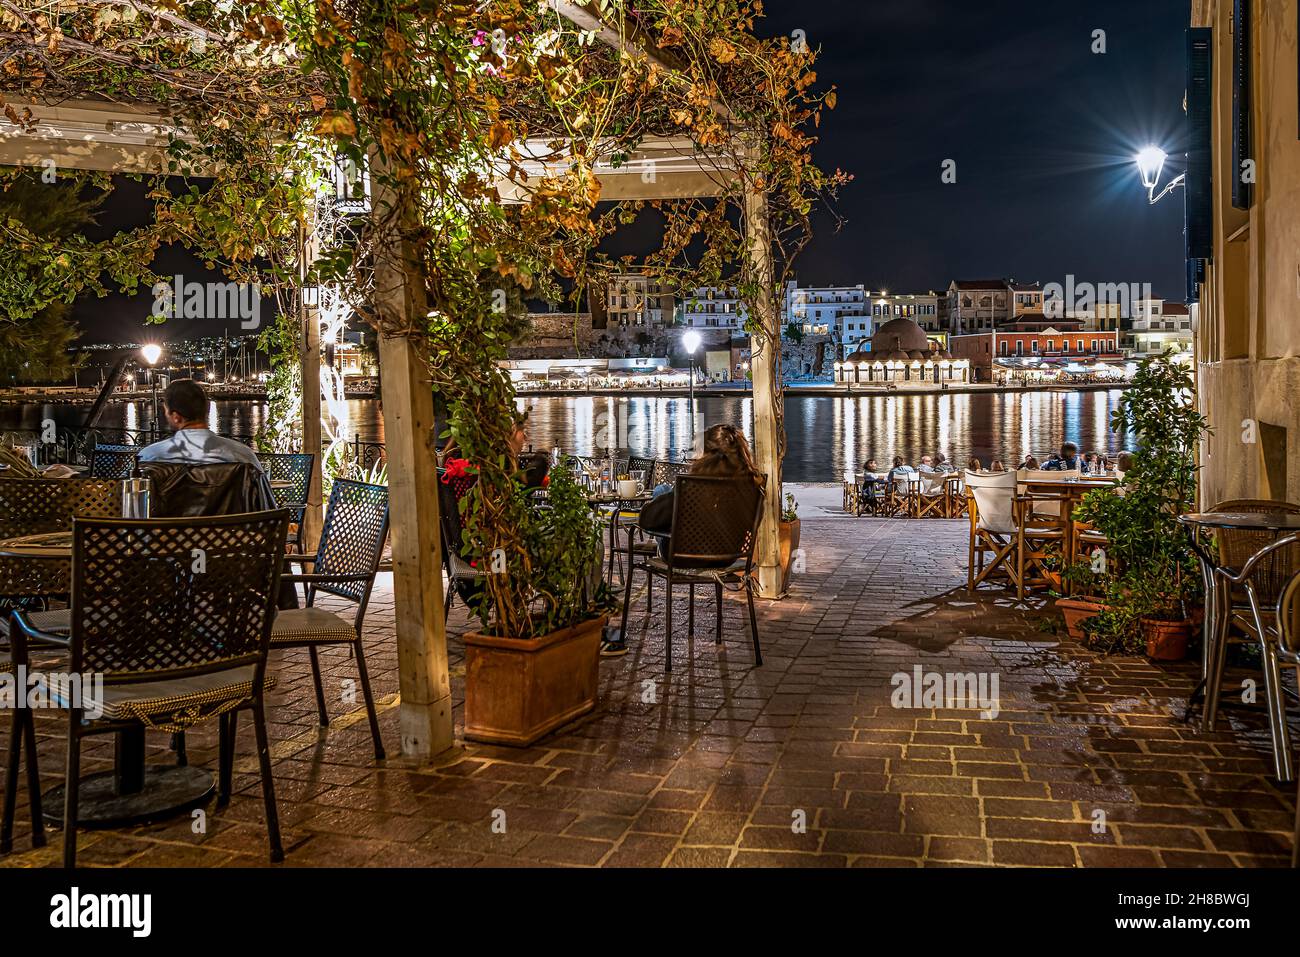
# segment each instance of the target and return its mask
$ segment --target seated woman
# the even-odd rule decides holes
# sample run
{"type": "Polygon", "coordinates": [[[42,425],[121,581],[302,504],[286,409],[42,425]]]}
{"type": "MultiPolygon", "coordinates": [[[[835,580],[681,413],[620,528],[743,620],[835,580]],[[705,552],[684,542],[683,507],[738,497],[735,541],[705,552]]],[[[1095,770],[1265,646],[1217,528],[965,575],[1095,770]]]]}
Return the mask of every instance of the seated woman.
{"type": "MultiPolygon", "coordinates": [[[[691,464],[688,474],[697,476],[740,477],[748,478],[761,486],[765,479],[754,465],[748,444],[742,432],[735,426],[728,424],[717,424],[705,431],[703,454],[691,464]]],[[[643,508],[638,519],[638,526],[648,534],[659,537],[660,554],[666,558],[667,537],[671,532],[675,495],[671,490],[658,495],[643,508]]]]}

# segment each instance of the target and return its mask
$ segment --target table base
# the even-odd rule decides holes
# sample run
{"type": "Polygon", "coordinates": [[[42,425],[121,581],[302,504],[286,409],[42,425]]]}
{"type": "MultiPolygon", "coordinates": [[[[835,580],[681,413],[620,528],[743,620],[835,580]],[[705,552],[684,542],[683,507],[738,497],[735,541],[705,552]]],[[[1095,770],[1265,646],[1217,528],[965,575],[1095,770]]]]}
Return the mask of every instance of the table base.
{"type": "MultiPolygon", "coordinates": [[[[83,777],[80,781],[78,825],[87,828],[105,828],[148,823],[206,803],[215,791],[215,779],[211,772],[188,766],[148,766],[144,773],[144,790],[134,793],[118,794],[115,771],[107,771],[83,777]]],[[[47,825],[58,828],[62,826],[64,810],[64,784],[42,794],[42,806],[47,825]]]]}

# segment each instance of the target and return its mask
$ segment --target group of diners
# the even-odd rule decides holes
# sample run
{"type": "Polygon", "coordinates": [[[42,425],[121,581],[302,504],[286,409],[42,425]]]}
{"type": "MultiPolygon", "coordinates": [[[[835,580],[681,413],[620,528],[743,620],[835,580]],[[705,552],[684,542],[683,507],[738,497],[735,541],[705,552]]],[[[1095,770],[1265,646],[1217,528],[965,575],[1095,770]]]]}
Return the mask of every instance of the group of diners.
{"type": "MultiPolygon", "coordinates": [[[[1013,466],[1011,470],[1056,471],[1096,476],[1115,474],[1122,475],[1131,465],[1131,455],[1127,452],[1121,452],[1113,458],[1103,452],[1081,453],[1076,443],[1067,441],[1043,460],[1030,454],[1013,466]]],[[[943,452],[922,455],[917,466],[909,465],[902,455],[894,455],[891,468],[882,469],[877,459],[870,458],[864,466],[861,482],[865,486],[875,483],[915,482],[918,476],[960,476],[962,470],[952,465],[943,452]]],[[[964,471],[979,473],[1001,473],[1009,470],[1002,459],[994,459],[986,469],[980,459],[971,456],[964,471]]]]}

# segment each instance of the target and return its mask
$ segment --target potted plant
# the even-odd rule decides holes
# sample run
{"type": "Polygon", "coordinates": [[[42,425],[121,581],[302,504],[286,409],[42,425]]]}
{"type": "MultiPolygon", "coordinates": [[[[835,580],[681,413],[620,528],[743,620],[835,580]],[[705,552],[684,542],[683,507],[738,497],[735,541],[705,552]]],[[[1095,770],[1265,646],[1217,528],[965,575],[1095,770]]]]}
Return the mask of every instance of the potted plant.
{"type": "Polygon", "coordinates": [[[783,570],[782,585],[782,593],[788,588],[793,560],[799,548],[801,523],[799,518],[797,501],[792,493],[785,493],[779,533],[780,556],[783,570]]]}
{"type": "Polygon", "coordinates": [[[1193,408],[1191,372],[1165,355],[1143,360],[1111,421],[1114,433],[1136,437],[1137,447],[1123,487],[1089,492],[1074,513],[1076,519],[1090,523],[1107,538],[1099,585],[1105,606],[1087,625],[1090,643],[1107,651],[1133,653],[1143,650],[1160,661],[1184,657],[1192,628],[1188,613],[1199,592],[1200,576],[1185,534],[1176,519],[1194,503],[1197,446],[1207,429],[1205,419],[1193,408]]]}
{"type": "MultiPolygon", "coordinates": [[[[609,590],[600,580],[600,526],[590,515],[586,495],[568,469],[556,468],[547,477],[547,507],[531,509],[532,518],[521,531],[524,546],[523,569],[511,568],[503,554],[475,559],[488,574],[528,574],[527,615],[519,618],[518,629],[506,634],[492,612],[490,593],[486,587],[472,605],[485,622],[481,630],[465,634],[466,664],[465,738],[523,747],[595,708],[600,642],[611,604],[609,590]]],[[[461,503],[466,511],[475,507],[472,493],[461,503]]],[[[520,486],[515,494],[525,498],[529,493],[520,486]]]]}
{"type": "Polygon", "coordinates": [[[1065,568],[1060,575],[1062,587],[1069,587],[1070,595],[1058,594],[1055,604],[1061,610],[1069,636],[1074,640],[1082,642],[1087,639],[1086,622],[1100,614],[1107,607],[1094,595],[1097,585],[1097,577],[1090,562],[1082,561],[1065,568]]]}

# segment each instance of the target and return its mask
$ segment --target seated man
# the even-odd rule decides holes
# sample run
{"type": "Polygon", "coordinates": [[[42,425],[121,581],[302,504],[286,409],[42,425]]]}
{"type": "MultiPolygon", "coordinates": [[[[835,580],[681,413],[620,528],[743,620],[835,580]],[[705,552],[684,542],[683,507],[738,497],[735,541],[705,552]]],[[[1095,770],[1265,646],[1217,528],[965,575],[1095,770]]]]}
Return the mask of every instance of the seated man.
{"type": "Polygon", "coordinates": [[[163,402],[166,421],[175,430],[172,435],[143,448],[138,455],[139,462],[166,462],[199,465],[205,464],[242,463],[250,464],[263,471],[261,463],[251,448],[237,441],[211,432],[206,421],[208,399],[202,387],[192,379],[180,379],[170,383],[164,393],[163,402]]]}
{"type": "Polygon", "coordinates": [[[929,455],[922,455],[917,471],[923,474],[932,474],[938,471],[934,466],[932,457],[929,455]]]}
{"type": "Polygon", "coordinates": [[[1061,447],[1060,454],[1043,467],[1048,470],[1061,471],[1078,471],[1082,474],[1088,474],[1088,466],[1086,461],[1079,453],[1078,446],[1072,442],[1064,442],[1061,447]]]}

